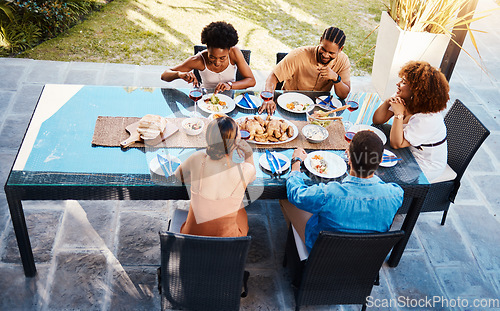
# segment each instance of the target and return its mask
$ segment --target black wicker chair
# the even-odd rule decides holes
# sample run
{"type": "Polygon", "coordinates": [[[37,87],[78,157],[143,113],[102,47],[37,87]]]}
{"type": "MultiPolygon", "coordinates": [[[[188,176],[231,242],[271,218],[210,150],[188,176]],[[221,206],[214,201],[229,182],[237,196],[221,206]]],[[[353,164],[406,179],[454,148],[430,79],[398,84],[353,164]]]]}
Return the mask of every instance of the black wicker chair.
{"type": "Polygon", "coordinates": [[[161,310],[172,309],[203,310],[238,310],[240,305],[240,297],[245,297],[247,293],[246,281],[248,280],[249,273],[244,268],[251,240],[250,236],[230,238],[195,236],[169,232],[160,232],[161,248],[161,267],[158,274],[158,285],[161,295],[161,310]]]}
{"type": "MultiPolygon", "coordinates": [[[[276,64],[277,64],[289,53],[283,52],[278,52],[276,55],[276,64]]],[[[284,82],[282,81],[283,82],[278,82],[275,89],[277,90],[281,90],[284,82]]]]}
{"type": "MultiPolygon", "coordinates": [[[[251,51],[242,49],[241,51],[247,63],[250,65],[250,59],[251,51]]],[[[194,53],[195,55],[200,52],[206,49],[207,47],[203,45],[195,45],[194,48],[194,53]]],[[[202,80],[198,70],[193,70],[193,71],[200,84],[201,84],[202,80]]],[[[241,71],[237,70],[236,75],[236,81],[242,80],[244,78],[240,72],[241,71]]]]}
{"type": "Polygon", "coordinates": [[[466,169],[473,157],[484,141],[489,136],[490,132],[481,122],[461,101],[457,99],[447,113],[444,119],[447,128],[448,150],[448,158],[447,163],[457,175],[455,179],[431,184],[429,191],[422,207],[422,212],[443,211],[443,216],[440,225],[444,225],[449,207],[454,201],[459,188],[461,179],[466,169]]]}
{"type": "Polygon", "coordinates": [[[370,295],[374,284],[378,285],[378,274],[383,262],[391,249],[405,235],[402,230],[383,233],[365,234],[359,234],[322,231],[314,245],[307,260],[300,261],[291,227],[290,227],[286,244],[284,265],[288,266],[293,286],[295,290],[296,310],[299,310],[301,305],[363,304],[362,310],[366,309],[366,297],[370,295]]]}

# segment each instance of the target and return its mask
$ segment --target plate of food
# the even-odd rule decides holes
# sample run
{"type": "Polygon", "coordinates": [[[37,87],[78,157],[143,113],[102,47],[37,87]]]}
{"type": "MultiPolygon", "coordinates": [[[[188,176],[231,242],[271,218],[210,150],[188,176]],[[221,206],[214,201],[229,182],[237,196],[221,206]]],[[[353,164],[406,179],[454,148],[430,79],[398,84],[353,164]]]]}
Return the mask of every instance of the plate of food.
{"type": "Polygon", "coordinates": [[[295,139],[298,135],[298,129],[296,125],[289,121],[282,118],[268,116],[264,119],[259,115],[254,116],[249,116],[236,119],[237,124],[241,130],[245,130],[249,132],[250,136],[246,141],[250,143],[270,145],[286,143],[295,139]]]}
{"type": "Polygon", "coordinates": [[[236,96],[234,100],[236,105],[241,108],[244,109],[255,109],[259,107],[260,107],[262,103],[262,99],[257,96],[249,94],[248,95],[248,96],[252,102],[256,107],[256,108],[255,108],[245,105],[240,104],[240,102],[243,98],[244,95],[243,94],[239,94],[241,95],[236,96]]]}
{"type": "Polygon", "coordinates": [[[347,166],[344,160],[339,156],[331,152],[321,151],[316,151],[308,154],[306,159],[304,162],[305,167],[313,174],[320,177],[327,178],[336,178],[341,176],[347,171],[347,166]]]}
{"type": "MultiPolygon", "coordinates": [[[[329,108],[339,108],[342,106],[343,106],[339,99],[335,96],[331,96],[329,102],[334,106],[329,108]]],[[[316,100],[316,104],[325,105],[324,100],[325,102],[328,96],[326,95],[324,96],[319,96],[316,100]]]]}
{"type": "Polygon", "coordinates": [[[314,104],[313,100],[304,94],[291,92],[281,94],[277,99],[277,102],[280,107],[287,111],[294,113],[304,113],[312,109],[313,109],[314,104]]]}
{"type": "Polygon", "coordinates": [[[384,133],[380,130],[372,126],[367,125],[363,124],[354,124],[356,125],[352,125],[347,131],[348,132],[352,132],[356,133],[360,131],[366,130],[371,131],[375,133],[379,136],[382,141],[383,144],[385,145],[387,141],[387,138],[384,133]]]}
{"type": "MultiPolygon", "coordinates": [[[[280,167],[282,168],[278,168],[277,173],[280,174],[284,173],[290,166],[290,159],[285,155],[281,153],[273,151],[270,152],[274,155],[274,157],[281,163],[285,163],[280,167]]],[[[271,171],[270,165],[267,159],[266,154],[267,153],[263,153],[259,159],[259,163],[262,167],[263,168],[268,171],[271,171]]]]}
{"type": "Polygon", "coordinates": [[[226,117],[228,116],[224,113],[212,113],[208,118],[209,121],[212,121],[218,118],[222,117],[226,117]]]}
{"type": "MultiPolygon", "coordinates": [[[[161,176],[165,176],[165,171],[162,169],[158,159],[159,158],[158,156],[154,156],[149,163],[149,167],[151,172],[161,176]]],[[[181,160],[177,157],[166,154],[167,155],[161,155],[165,160],[170,161],[171,164],[168,169],[172,168],[172,173],[174,172],[181,163],[181,160]]]]}
{"type": "Polygon", "coordinates": [[[199,108],[203,111],[209,113],[228,113],[235,109],[235,104],[234,100],[230,97],[226,95],[222,94],[206,94],[197,103],[199,108]]]}

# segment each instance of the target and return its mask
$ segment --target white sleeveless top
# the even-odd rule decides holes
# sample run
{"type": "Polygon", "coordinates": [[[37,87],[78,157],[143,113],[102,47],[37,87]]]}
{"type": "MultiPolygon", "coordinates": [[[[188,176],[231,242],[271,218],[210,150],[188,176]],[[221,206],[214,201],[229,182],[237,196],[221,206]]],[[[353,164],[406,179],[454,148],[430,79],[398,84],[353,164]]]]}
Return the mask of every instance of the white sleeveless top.
{"type": "Polygon", "coordinates": [[[218,73],[212,71],[208,69],[206,64],[205,59],[201,54],[202,52],[199,53],[203,60],[205,66],[204,70],[199,71],[202,81],[202,87],[209,89],[214,89],[219,83],[224,82],[234,82],[235,80],[236,72],[237,68],[236,64],[232,65],[230,59],[228,66],[222,72],[218,73]]]}

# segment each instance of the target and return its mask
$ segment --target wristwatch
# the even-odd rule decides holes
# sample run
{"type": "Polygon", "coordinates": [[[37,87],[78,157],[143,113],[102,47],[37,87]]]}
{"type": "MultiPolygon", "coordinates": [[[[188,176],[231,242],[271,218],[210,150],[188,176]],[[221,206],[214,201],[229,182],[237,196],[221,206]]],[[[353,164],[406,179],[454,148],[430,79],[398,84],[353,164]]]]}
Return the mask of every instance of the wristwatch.
{"type": "Polygon", "coordinates": [[[301,166],[302,166],[303,162],[303,160],[301,158],[297,157],[293,157],[291,160],[291,164],[292,166],[295,162],[299,161],[301,166]]]}
{"type": "Polygon", "coordinates": [[[341,77],[342,76],[338,75],[338,79],[335,81],[331,81],[335,84],[336,84],[340,82],[341,82],[341,77]]]}
{"type": "Polygon", "coordinates": [[[402,114],[397,114],[399,115],[395,115],[395,118],[399,119],[403,119],[404,117],[404,115],[402,114]]]}
{"type": "Polygon", "coordinates": [[[232,84],[234,84],[230,81],[227,82],[227,83],[230,87],[231,90],[232,88],[232,84]]]}

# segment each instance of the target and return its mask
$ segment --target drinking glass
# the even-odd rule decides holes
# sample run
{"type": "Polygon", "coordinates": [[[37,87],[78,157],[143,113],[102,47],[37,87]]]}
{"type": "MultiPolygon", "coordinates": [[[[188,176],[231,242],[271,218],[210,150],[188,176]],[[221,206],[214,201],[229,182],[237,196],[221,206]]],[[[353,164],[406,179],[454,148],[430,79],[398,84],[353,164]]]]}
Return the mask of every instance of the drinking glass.
{"type": "Polygon", "coordinates": [[[263,102],[272,100],[273,97],[273,93],[269,91],[263,91],[260,93],[260,97],[265,101],[263,102]]]}
{"type": "Polygon", "coordinates": [[[354,94],[350,93],[347,99],[346,105],[348,105],[349,114],[348,119],[347,121],[344,121],[344,127],[347,133],[348,129],[354,124],[351,122],[350,123],[350,118],[353,111],[357,110],[359,107],[359,102],[358,104],[359,98],[359,94],[354,94]]]}
{"type": "Polygon", "coordinates": [[[193,116],[191,117],[199,117],[200,115],[197,111],[197,102],[202,98],[203,94],[203,89],[198,86],[194,87],[189,93],[189,97],[194,101],[194,111],[191,115],[193,116]]]}
{"type": "MultiPolygon", "coordinates": [[[[344,136],[345,140],[350,144],[350,143],[352,140],[352,139],[356,133],[354,132],[347,131],[344,136]]],[[[348,162],[348,151],[347,148],[342,157],[344,161],[348,162]]]]}

